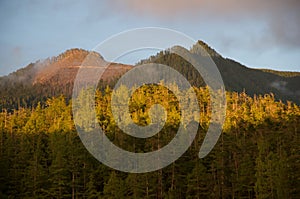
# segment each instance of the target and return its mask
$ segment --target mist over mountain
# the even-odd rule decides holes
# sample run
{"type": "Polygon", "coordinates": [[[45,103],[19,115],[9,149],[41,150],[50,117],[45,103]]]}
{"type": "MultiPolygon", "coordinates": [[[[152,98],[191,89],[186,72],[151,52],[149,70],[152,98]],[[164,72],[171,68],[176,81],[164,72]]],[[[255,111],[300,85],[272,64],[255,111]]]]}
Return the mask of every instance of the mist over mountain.
{"type": "Polygon", "coordinates": [[[132,68],[132,66],[123,64],[106,62],[100,54],[96,52],[91,52],[81,49],[70,49],[59,55],[54,57],[48,58],[44,60],[39,60],[6,76],[0,77],[0,108],[9,108],[28,107],[36,105],[39,102],[44,102],[47,98],[62,95],[70,98],[72,94],[74,81],[80,67],[84,67],[84,70],[103,70],[107,67],[100,80],[100,84],[104,86],[111,84],[116,78],[132,68]]]}
{"type": "MultiPolygon", "coordinates": [[[[63,95],[70,99],[72,94],[73,84],[79,69],[83,63],[87,63],[85,70],[90,70],[104,68],[108,63],[98,52],[91,52],[81,49],[70,49],[57,56],[35,62],[6,76],[0,77],[0,108],[9,108],[28,107],[36,105],[38,102],[43,101],[49,97],[63,95]]],[[[231,59],[225,58],[201,40],[196,43],[198,44],[191,47],[190,52],[196,59],[208,53],[214,61],[220,72],[224,82],[226,91],[245,92],[252,96],[273,93],[277,100],[290,101],[300,104],[300,72],[286,72],[261,69],[251,69],[231,59]]],[[[139,64],[148,63],[158,63],[170,66],[177,70],[194,86],[206,86],[200,74],[185,60],[179,56],[166,50],[160,52],[156,55],[144,60],[141,60],[139,64]]],[[[104,88],[107,84],[113,86],[117,79],[119,77],[134,66],[117,63],[111,63],[100,80],[99,86],[104,88]]]]}

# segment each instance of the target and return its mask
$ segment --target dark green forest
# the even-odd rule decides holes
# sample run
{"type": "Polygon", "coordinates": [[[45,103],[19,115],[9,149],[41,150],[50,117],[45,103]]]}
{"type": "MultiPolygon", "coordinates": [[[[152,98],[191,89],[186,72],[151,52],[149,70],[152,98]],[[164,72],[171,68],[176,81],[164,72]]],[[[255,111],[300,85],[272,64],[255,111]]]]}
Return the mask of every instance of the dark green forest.
{"type": "MultiPolygon", "coordinates": [[[[255,96],[250,96],[243,92],[227,92],[227,104],[226,119],[220,139],[209,155],[202,159],[198,159],[198,152],[208,127],[210,119],[210,99],[208,89],[201,87],[194,87],[200,106],[200,116],[198,133],[193,143],[182,157],[167,167],[157,171],[141,174],[126,173],[113,170],[97,161],[83,146],[75,128],[72,118],[72,102],[63,96],[45,99],[46,103],[40,103],[36,106],[16,109],[2,109],[0,119],[0,198],[281,198],[300,198],[300,146],[299,142],[300,120],[300,106],[290,102],[285,103],[275,100],[274,95],[270,94],[255,96]]],[[[176,134],[180,118],[178,102],[173,94],[158,86],[147,88],[142,87],[135,92],[130,101],[130,110],[132,118],[138,125],[146,125],[150,122],[148,111],[152,103],[161,103],[168,111],[167,121],[163,129],[157,135],[142,141],[125,135],[116,125],[110,109],[110,102],[112,90],[108,87],[96,92],[96,110],[99,123],[109,139],[115,144],[129,151],[153,151],[167,144],[176,134]]]]}

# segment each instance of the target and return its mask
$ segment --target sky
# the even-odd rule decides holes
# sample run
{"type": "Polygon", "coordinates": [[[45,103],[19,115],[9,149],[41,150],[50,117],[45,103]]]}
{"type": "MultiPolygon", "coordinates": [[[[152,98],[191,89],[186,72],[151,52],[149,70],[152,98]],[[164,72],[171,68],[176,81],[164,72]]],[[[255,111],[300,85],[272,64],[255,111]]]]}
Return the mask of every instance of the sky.
{"type": "MultiPolygon", "coordinates": [[[[148,27],[157,27],[173,29],[187,35],[196,40],[202,40],[225,57],[233,59],[249,67],[256,68],[266,68],[287,71],[300,71],[300,0],[227,0],[222,1],[200,0],[154,0],[150,1],[140,0],[88,0],[84,1],[74,0],[54,0],[50,1],[28,0],[0,0],[0,75],[6,75],[35,61],[58,55],[68,49],[75,48],[92,49],[98,44],[111,36],[130,29],[148,27]]],[[[154,50],[136,55],[132,55],[130,62],[137,62],[142,58],[147,58],[148,55],[155,54],[154,50]]]]}

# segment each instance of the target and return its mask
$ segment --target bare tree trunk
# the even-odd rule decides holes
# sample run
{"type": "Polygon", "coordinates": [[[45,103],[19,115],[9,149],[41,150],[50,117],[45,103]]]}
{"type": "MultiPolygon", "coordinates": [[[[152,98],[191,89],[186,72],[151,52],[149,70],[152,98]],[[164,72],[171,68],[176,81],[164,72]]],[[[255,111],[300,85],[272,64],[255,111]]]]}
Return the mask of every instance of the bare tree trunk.
{"type": "Polygon", "coordinates": [[[72,199],[75,199],[75,175],[73,171],[72,174],[72,199]]]}
{"type": "Polygon", "coordinates": [[[148,199],[149,197],[149,187],[148,176],[146,173],[146,195],[148,199]]]}

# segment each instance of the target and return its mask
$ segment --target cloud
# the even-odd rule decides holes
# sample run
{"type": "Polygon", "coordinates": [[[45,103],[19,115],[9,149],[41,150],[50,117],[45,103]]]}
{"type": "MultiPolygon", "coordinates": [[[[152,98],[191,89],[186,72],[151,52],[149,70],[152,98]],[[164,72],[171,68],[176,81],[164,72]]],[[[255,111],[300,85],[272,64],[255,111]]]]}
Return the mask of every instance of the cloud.
{"type": "Polygon", "coordinates": [[[265,24],[265,30],[255,38],[259,41],[263,41],[286,47],[299,48],[300,46],[300,0],[267,0],[263,1],[259,0],[247,0],[249,1],[233,0],[216,1],[206,0],[191,0],[187,1],[177,0],[154,0],[150,1],[136,0],[111,0],[107,2],[111,9],[115,9],[116,11],[132,14],[140,17],[141,16],[157,18],[161,20],[171,21],[184,19],[194,21],[208,20],[209,21],[224,21],[229,23],[246,19],[253,19],[259,23],[264,22],[265,24]]]}
{"type": "Polygon", "coordinates": [[[271,83],[270,86],[277,89],[278,90],[286,94],[290,94],[290,91],[286,88],[287,82],[285,81],[275,81],[271,83]]]}
{"type": "Polygon", "coordinates": [[[271,83],[270,86],[278,90],[284,94],[287,95],[293,96],[300,95],[300,90],[291,91],[288,87],[287,89],[288,82],[284,81],[275,81],[271,83]]]}

